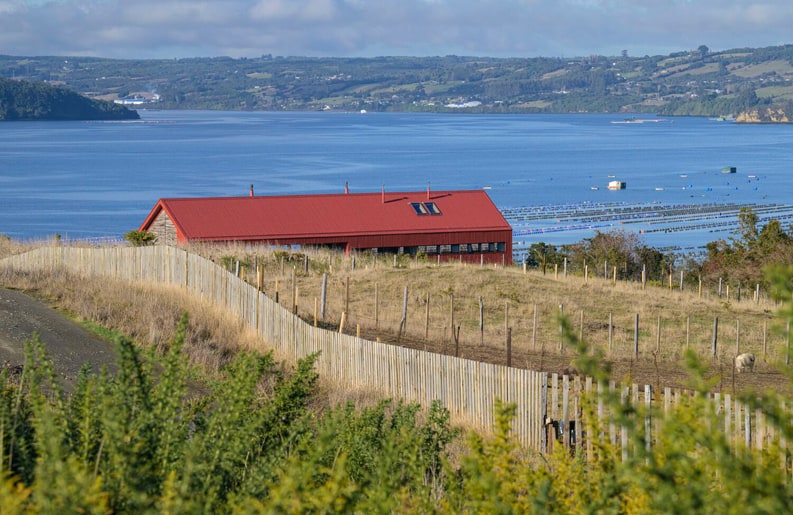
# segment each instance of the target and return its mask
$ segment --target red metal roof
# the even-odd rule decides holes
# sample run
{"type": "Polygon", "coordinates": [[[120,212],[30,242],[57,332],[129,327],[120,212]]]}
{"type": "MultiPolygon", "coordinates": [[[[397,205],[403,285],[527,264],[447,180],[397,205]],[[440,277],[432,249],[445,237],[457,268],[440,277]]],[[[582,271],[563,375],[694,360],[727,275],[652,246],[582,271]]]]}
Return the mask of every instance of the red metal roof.
{"type": "Polygon", "coordinates": [[[222,240],[273,241],[297,239],[320,235],[324,237],[332,236],[434,233],[465,231],[512,230],[484,190],[461,190],[454,191],[391,192],[300,195],[288,196],[262,196],[160,199],[139,230],[147,230],[163,209],[167,213],[184,240],[222,240]],[[417,203],[431,210],[428,202],[434,204],[441,213],[419,215],[410,203],[417,203]]]}

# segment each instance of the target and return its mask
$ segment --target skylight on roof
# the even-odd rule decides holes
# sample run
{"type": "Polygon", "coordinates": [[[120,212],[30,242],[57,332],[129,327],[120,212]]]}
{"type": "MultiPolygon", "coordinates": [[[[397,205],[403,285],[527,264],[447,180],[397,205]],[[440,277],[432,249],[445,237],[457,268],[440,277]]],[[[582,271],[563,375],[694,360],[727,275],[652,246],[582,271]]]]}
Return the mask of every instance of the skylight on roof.
{"type": "Polygon", "coordinates": [[[417,202],[414,202],[410,203],[411,206],[415,211],[417,215],[425,215],[429,214],[428,210],[426,208],[423,204],[424,203],[417,202]]]}
{"type": "Polygon", "coordinates": [[[411,202],[410,204],[412,208],[413,208],[417,215],[439,215],[442,213],[436,203],[432,202],[411,202]]]}

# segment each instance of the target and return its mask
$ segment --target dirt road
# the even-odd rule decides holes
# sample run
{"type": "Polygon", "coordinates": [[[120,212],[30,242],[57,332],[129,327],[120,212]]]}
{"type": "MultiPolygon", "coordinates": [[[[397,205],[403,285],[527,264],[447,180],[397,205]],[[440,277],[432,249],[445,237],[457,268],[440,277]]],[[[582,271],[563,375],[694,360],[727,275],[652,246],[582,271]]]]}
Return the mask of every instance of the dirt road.
{"type": "Polygon", "coordinates": [[[108,365],[113,370],[116,360],[115,345],[99,338],[40,301],[19,291],[0,289],[0,366],[13,367],[24,364],[24,343],[37,333],[54,363],[54,370],[67,390],[84,363],[90,362],[94,371],[98,372],[103,365],[108,365]]]}

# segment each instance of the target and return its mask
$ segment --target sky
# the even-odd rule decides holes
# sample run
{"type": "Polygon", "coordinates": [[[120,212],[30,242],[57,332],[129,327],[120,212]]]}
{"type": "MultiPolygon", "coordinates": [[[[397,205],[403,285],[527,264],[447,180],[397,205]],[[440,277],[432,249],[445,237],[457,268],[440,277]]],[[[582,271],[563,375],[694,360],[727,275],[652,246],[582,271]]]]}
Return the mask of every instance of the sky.
{"type": "Polygon", "coordinates": [[[704,45],[715,51],[746,47],[762,47],[793,43],[790,26],[793,15],[793,0],[313,0],[0,0],[0,54],[18,56],[87,56],[132,59],[203,57],[315,56],[322,57],[429,56],[546,57],[617,56],[626,51],[629,56],[662,55],[694,49],[704,45]]]}

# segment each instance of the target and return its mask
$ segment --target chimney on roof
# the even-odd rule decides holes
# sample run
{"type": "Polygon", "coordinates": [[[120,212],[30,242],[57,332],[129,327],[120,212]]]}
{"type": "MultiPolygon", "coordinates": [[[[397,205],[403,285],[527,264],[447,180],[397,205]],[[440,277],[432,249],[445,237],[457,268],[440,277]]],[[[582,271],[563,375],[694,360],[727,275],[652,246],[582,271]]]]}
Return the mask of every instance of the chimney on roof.
{"type": "Polygon", "coordinates": [[[254,197],[254,188],[252,183],[250,186],[250,191],[249,193],[250,197],[254,197]]]}
{"type": "Polygon", "coordinates": [[[345,195],[350,193],[349,192],[348,181],[345,181],[345,187],[344,191],[345,195]]]}
{"type": "Polygon", "coordinates": [[[381,203],[385,204],[385,193],[384,184],[382,185],[381,194],[381,203]]]}
{"type": "Polygon", "coordinates": [[[430,183],[428,180],[427,191],[427,200],[430,200],[430,183]]]}

